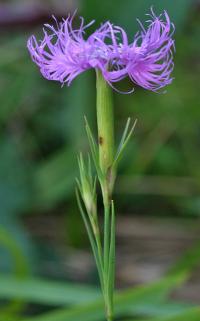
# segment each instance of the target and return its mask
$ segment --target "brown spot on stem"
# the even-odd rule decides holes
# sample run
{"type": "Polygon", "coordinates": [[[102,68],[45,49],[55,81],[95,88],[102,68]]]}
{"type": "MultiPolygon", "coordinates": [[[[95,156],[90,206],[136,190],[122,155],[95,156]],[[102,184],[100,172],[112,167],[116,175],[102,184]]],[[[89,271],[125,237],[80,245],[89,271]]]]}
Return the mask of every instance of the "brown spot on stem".
{"type": "Polygon", "coordinates": [[[103,137],[99,136],[99,144],[102,145],[103,145],[103,137]]]}

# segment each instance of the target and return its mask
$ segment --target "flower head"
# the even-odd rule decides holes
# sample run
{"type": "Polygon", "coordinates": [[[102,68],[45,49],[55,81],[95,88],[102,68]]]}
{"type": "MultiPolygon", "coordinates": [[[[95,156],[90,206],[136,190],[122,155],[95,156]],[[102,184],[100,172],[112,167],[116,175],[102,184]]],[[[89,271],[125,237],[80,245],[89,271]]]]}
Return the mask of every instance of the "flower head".
{"type": "Polygon", "coordinates": [[[158,17],[154,13],[151,9],[150,20],[147,21],[148,25],[147,31],[139,20],[141,31],[136,34],[132,43],[129,45],[127,36],[125,32],[122,28],[110,25],[112,37],[113,58],[112,59],[112,68],[106,71],[105,77],[111,82],[116,82],[127,76],[129,76],[132,81],[143,88],[153,91],[157,91],[172,82],[171,73],[174,67],[173,58],[174,40],[171,38],[175,27],[171,23],[168,15],[166,11],[158,17]],[[120,44],[116,41],[121,38],[122,42],[120,44]]]}
{"type": "Polygon", "coordinates": [[[97,68],[104,70],[108,60],[108,47],[105,42],[107,36],[109,35],[110,31],[109,27],[107,23],[104,24],[85,40],[84,37],[85,31],[94,21],[84,26],[84,21],[81,17],[81,23],[78,29],[73,29],[72,23],[74,18],[69,16],[59,24],[56,21],[57,27],[53,27],[52,25],[46,24],[44,30],[44,38],[39,44],[34,36],[31,36],[28,41],[28,48],[34,62],[38,65],[43,76],[49,80],[59,81],[63,84],[66,83],[70,86],[71,81],[78,75],[84,71],[91,68],[97,68]]]}
{"type": "Polygon", "coordinates": [[[58,24],[56,20],[57,28],[47,24],[44,29],[44,38],[39,44],[33,35],[28,41],[28,48],[34,62],[38,65],[43,76],[49,80],[59,81],[63,84],[70,85],[73,79],[78,75],[84,71],[91,68],[100,69],[106,81],[111,85],[128,76],[134,83],[146,89],[153,91],[157,91],[172,82],[171,73],[173,69],[173,57],[174,41],[172,38],[174,27],[170,20],[166,11],[158,17],[154,13],[151,8],[150,18],[147,22],[148,26],[146,30],[140,21],[141,31],[136,34],[132,43],[128,43],[128,38],[126,33],[121,27],[113,25],[109,22],[104,23],[93,33],[85,40],[85,31],[94,21],[84,26],[84,21],[81,17],[81,23],[78,29],[74,29],[72,25],[74,15],[58,24]]]}

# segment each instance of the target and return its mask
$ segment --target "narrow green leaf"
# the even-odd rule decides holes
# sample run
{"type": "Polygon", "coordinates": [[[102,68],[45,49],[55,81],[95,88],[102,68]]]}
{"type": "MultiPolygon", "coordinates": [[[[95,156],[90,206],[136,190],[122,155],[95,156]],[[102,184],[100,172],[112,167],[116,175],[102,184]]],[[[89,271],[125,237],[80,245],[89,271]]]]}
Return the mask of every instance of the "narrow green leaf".
{"type": "Polygon", "coordinates": [[[0,298],[5,299],[11,299],[16,298],[28,302],[36,303],[54,306],[70,304],[75,304],[88,303],[100,297],[100,292],[98,289],[88,286],[84,285],[80,285],[72,283],[52,281],[36,278],[19,278],[12,276],[0,274],[0,298]]]}
{"type": "Polygon", "coordinates": [[[99,165],[99,155],[98,148],[93,136],[92,132],[90,128],[86,116],[85,119],[85,124],[88,139],[92,156],[93,160],[97,173],[99,180],[101,180],[103,179],[103,175],[99,165]]]}
{"type": "Polygon", "coordinates": [[[103,268],[101,260],[99,257],[99,253],[98,250],[92,229],[85,213],[82,207],[81,202],[78,191],[76,188],[76,196],[79,209],[85,225],[90,242],[95,260],[99,275],[101,287],[103,292],[103,268]]]}
{"type": "Polygon", "coordinates": [[[96,199],[97,198],[97,194],[96,190],[97,186],[97,177],[95,176],[93,184],[93,192],[92,193],[94,198],[96,199]]]}
{"type": "Polygon", "coordinates": [[[160,317],[168,315],[168,316],[172,316],[186,311],[190,308],[194,307],[194,305],[186,303],[174,302],[174,299],[172,303],[172,301],[162,302],[160,301],[156,303],[157,302],[144,302],[144,301],[139,304],[138,305],[136,310],[133,306],[133,310],[131,306],[127,309],[127,315],[132,315],[133,311],[133,314],[142,315],[144,318],[145,316],[152,317],[160,317]]]}
{"type": "Polygon", "coordinates": [[[106,284],[108,282],[107,277],[108,277],[109,259],[109,255],[110,237],[110,207],[108,204],[104,209],[104,268],[106,280],[105,279],[106,284]]]}
{"type": "Polygon", "coordinates": [[[92,154],[94,160],[95,158],[95,161],[98,157],[98,150],[97,145],[94,138],[88,122],[86,116],[84,117],[85,121],[85,126],[87,135],[89,142],[90,147],[92,154]]]}
{"type": "Polygon", "coordinates": [[[82,192],[83,193],[81,184],[78,178],[75,179],[75,180],[80,193],[82,196],[82,192]]]}
{"type": "Polygon", "coordinates": [[[108,279],[108,290],[109,298],[111,299],[111,303],[112,309],[113,311],[113,296],[114,288],[115,270],[115,214],[114,203],[112,200],[111,205],[111,228],[110,243],[109,260],[108,279]]]}
{"type": "Polygon", "coordinates": [[[120,159],[121,159],[123,152],[127,145],[132,135],[136,125],[137,121],[136,119],[132,127],[129,132],[128,134],[128,132],[129,122],[131,121],[127,121],[127,122],[124,133],[123,134],[118,151],[113,164],[113,167],[116,167],[118,164],[120,159]]]}
{"type": "MultiPolygon", "coordinates": [[[[124,314],[131,306],[132,313],[137,312],[138,307],[141,307],[141,303],[144,304],[151,303],[151,304],[160,302],[159,294],[167,293],[175,287],[181,284],[185,279],[185,274],[181,274],[181,275],[173,277],[167,277],[156,283],[145,286],[138,287],[124,291],[116,295],[115,300],[115,313],[116,317],[124,314]]],[[[97,301],[90,304],[80,305],[70,309],[65,308],[38,316],[30,318],[25,318],[21,321],[69,321],[73,320],[75,321],[79,320],[84,321],[100,321],[104,320],[104,305],[101,300],[97,300],[97,301]]]]}
{"type": "Polygon", "coordinates": [[[126,123],[126,125],[121,139],[117,152],[116,156],[118,155],[122,147],[127,136],[128,131],[130,124],[131,118],[129,117],[126,123]]]}
{"type": "Polygon", "coordinates": [[[87,170],[89,180],[92,187],[93,180],[92,173],[92,168],[90,155],[88,153],[88,172],[87,170]]]}
{"type": "MultiPolygon", "coordinates": [[[[20,279],[12,276],[4,275],[0,275],[0,298],[5,299],[11,299],[16,298],[21,299],[26,302],[30,302],[54,306],[70,304],[76,304],[91,303],[100,298],[100,291],[97,289],[90,286],[74,284],[52,281],[36,278],[30,278],[20,279]]],[[[189,304],[174,303],[174,302],[163,303],[145,302],[142,300],[136,307],[135,305],[127,307],[127,313],[133,313],[156,316],[160,315],[169,314],[174,315],[185,311],[190,308],[189,304]]]]}
{"type": "MultiPolygon", "coordinates": [[[[144,321],[199,321],[200,319],[200,307],[195,307],[190,309],[189,309],[176,315],[172,316],[161,317],[155,318],[141,319],[144,321]]],[[[139,321],[139,318],[138,320],[134,319],[132,320],[128,319],[130,320],[128,321],[139,321]]]]}

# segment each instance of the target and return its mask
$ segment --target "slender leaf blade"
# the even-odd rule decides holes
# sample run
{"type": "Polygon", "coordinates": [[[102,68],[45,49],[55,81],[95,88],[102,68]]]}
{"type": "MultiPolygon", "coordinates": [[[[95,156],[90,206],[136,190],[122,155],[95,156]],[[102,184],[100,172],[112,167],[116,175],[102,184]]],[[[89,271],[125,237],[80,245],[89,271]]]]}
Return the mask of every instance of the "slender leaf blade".
{"type": "MultiPolygon", "coordinates": [[[[160,295],[167,294],[174,288],[182,283],[185,279],[186,275],[184,273],[178,276],[167,277],[156,283],[149,285],[145,286],[141,286],[133,289],[127,290],[117,294],[115,298],[115,315],[120,316],[127,312],[128,308],[132,308],[132,313],[137,312],[138,307],[141,307],[141,303],[151,303],[151,304],[160,302],[160,295]]],[[[77,320],[86,321],[102,321],[104,318],[104,306],[102,300],[98,300],[89,304],[76,306],[70,309],[65,308],[38,316],[30,318],[25,318],[21,321],[72,321],[70,320],[79,321],[77,320]]]]}
{"type": "Polygon", "coordinates": [[[100,296],[100,291],[92,286],[79,285],[72,283],[63,283],[55,281],[51,281],[38,278],[17,278],[12,276],[1,274],[0,277],[0,298],[6,299],[10,299],[15,298],[21,299],[27,302],[37,303],[54,306],[70,304],[76,304],[87,303],[99,298],[100,296]]]}

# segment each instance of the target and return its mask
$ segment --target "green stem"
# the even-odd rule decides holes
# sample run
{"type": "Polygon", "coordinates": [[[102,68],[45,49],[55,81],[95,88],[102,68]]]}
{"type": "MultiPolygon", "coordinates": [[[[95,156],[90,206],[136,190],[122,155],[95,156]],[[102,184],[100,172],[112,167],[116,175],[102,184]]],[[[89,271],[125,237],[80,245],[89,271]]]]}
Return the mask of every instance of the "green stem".
{"type": "Polygon", "coordinates": [[[112,199],[112,194],[115,180],[117,164],[132,134],[135,124],[129,131],[130,119],[128,119],[119,147],[115,156],[114,139],[114,124],[113,115],[112,92],[100,71],[96,69],[97,106],[98,147],[85,117],[86,129],[89,141],[90,148],[98,179],[101,187],[104,209],[104,224],[103,239],[101,238],[97,214],[96,193],[96,177],[93,181],[89,159],[88,174],[81,155],[79,159],[80,181],[77,179],[78,188],[85,207],[86,208],[82,208],[81,200],[77,192],[77,200],[88,234],[94,255],[99,275],[105,306],[107,321],[113,321],[113,306],[115,271],[115,214],[114,203],[112,199]]]}
{"type": "MultiPolygon", "coordinates": [[[[99,228],[96,232],[95,236],[97,247],[99,259],[100,264],[100,268],[102,273],[103,280],[104,278],[104,268],[103,257],[102,248],[100,235],[99,230],[99,228]]],[[[102,283],[101,282],[101,287],[103,295],[104,296],[105,296],[104,287],[105,289],[104,284],[104,279],[102,283]]]]}
{"type": "Polygon", "coordinates": [[[112,192],[115,178],[115,174],[113,169],[114,155],[114,127],[113,112],[112,93],[111,89],[106,82],[103,77],[100,71],[96,71],[97,75],[97,121],[98,131],[99,153],[99,162],[103,177],[101,181],[101,187],[103,199],[104,207],[104,249],[103,253],[104,267],[104,296],[107,318],[108,321],[112,321],[113,317],[113,294],[114,290],[110,291],[110,284],[113,277],[109,272],[110,261],[114,259],[110,256],[111,236],[111,206],[112,192]]]}
{"type": "Polygon", "coordinates": [[[103,173],[106,175],[113,162],[114,158],[114,127],[113,112],[112,95],[112,91],[104,79],[100,71],[96,70],[97,78],[96,84],[97,88],[97,120],[98,130],[99,152],[99,156],[100,166],[103,173]]]}

